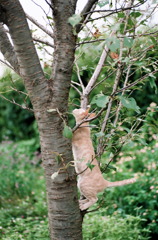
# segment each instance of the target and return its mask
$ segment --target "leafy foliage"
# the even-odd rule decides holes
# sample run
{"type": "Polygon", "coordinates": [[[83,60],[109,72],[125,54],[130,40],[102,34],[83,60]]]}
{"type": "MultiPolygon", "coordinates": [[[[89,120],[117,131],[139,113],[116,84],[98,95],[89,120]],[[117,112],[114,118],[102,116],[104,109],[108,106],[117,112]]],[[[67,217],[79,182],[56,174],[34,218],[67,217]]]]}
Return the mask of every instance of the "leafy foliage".
{"type": "Polygon", "coordinates": [[[70,127],[66,125],[64,125],[63,134],[64,137],[71,139],[72,137],[72,131],[70,127]]]}
{"type": "MultiPolygon", "coordinates": [[[[8,138],[11,140],[29,139],[36,135],[38,139],[37,129],[37,125],[34,122],[34,118],[33,113],[29,112],[28,110],[24,110],[18,106],[14,104],[9,103],[1,97],[0,102],[0,130],[1,128],[0,137],[0,141],[5,140],[8,138]]],[[[16,75],[6,72],[6,73],[0,80],[0,90],[4,97],[21,105],[31,107],[31,104],[29,99],[27,96],[22,82],[17,75],[16,75]],[[24,91],[24,94],[20,93],[24,91]],[[17,90],[12,90],[15,89],[17,90]]]]}
{"type": "Polygon", "coordinates": [[[79,14],[74,14],[73,16],[68,19],[68,22],[74,27],[80,22],[82,18],[81,17],[79,14]]]}
{"type": "Polygon", "coordinates": [[[149,231],[144,229],[141,229],[141,223],[144,220],[137,216],[138,217],[127,215],[123,218],[120,218],[122,217],[118,215],[108,216],[102,216],[99,214],[94,213],[96,214],[87,215],[84,221],[84,225],[83,229],[84,233],[84,240],[104,240],[102,239],[114,240],[118,239],[119,240],[129,240],[136,239],[145,240],[149,239],[148,236],[149,231]]]}

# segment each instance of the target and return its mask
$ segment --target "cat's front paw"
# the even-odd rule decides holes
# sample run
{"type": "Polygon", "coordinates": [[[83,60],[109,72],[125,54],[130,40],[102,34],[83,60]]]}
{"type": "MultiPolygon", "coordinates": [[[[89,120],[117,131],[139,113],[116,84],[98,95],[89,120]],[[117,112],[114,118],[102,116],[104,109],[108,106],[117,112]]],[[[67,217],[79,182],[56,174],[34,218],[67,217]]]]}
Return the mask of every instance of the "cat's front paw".
{"type": "Polygon", "coordinates": [[[79,205],[81,211],[83,211],[87,209],[89,208],[85,205],[87,204],[81,203],[79,205]]]}
{"type": "Polygon", "coordinates": [[[81,199],[83,200],[79,200],[79,207],[81,211],[82,211],[88,208],[87,206],[86,208],[86,205],[88,201],[87,199],[81,199]]]}

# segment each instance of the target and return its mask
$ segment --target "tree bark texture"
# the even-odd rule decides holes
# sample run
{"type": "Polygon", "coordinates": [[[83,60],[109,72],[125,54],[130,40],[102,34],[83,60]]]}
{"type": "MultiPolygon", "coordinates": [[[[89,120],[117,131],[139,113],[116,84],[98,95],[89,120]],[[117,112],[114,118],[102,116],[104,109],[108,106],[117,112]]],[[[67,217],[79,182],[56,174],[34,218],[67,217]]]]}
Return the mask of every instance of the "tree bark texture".
{"type": "Polygon", "coordinates": [[[11,52],[15,52],[15,57],[18,61],[19,69],[32,103],[39,130],[43,163],[45,171],[47,193],[50,235],[52,240],[69,240],[74,239],[78,240],[82,239],[82,219],[78,205],[77,188],[75,172],[73,167],[67,167],[69,163],[73,160],[71,149],[71,140],[64,138],[62,133],[64,124],[62,118],[64,117],[67,110],[70,85],[73,64],[76,39],[73,33],[71,25],[68,22],[68,18],[72,16],[75,13],[76,1],[66,0],[53,0],[51,1],[55,26],[54,27],[54,43],[55,47],[54,54],[53,71],[51,79],[47,81],[45,77],[42,69],[33,43],[24,12],[18,0],[0,0],[0,5],[2,9],[5,9],[4,13],[5,23],[8,27],[13,43],[14,48],[11,52]],[[60,173],[58,175],[53,181],[50,176],[57,171],[60,173]],[[48,109],[58,109],[58,111],[49,112],[48,109]]]}

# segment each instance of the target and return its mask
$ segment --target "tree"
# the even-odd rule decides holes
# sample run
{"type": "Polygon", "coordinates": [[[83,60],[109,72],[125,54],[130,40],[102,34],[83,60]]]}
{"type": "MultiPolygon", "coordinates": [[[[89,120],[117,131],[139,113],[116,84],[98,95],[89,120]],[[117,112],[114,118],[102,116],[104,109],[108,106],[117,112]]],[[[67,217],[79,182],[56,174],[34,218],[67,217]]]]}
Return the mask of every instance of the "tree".
{"type": "MultiPolygon", "coordinates": [[[[71,131],[67,124],[67,119],[69,92],[71,85],[80,96],[81,102],[80,106],[86,109],[91,99],[90,95],[93,89],[104,83],[106,79],[110,78],[112,82],[107,96],[105,93],[108,90],[106,84],[103,92],[96,95],[91,102],[98,110],[97,117],[103,116],[102,122],[98,136],[98,153],[99,157],[104,151],[108,141],[102,137],[109,132],[112,136],[116,129],[119,119],[122,106],[129,109],[139,112],[139,108],[133,98],[129,98],[125,93],[141,82],[150,77],[154,87],[154,83],[155,78],[153,74],[157,72],[151,59],[146,64],[146,74],[135,80],[132,77],[136,68],[141,60],[149,50],[153,50],[155,43],[154,35],[157,31],[150,32],[146,29],[139,33],[139,27],[146,23],[142,19],[143,15],[139,7],[146,1],[136,1],[132,0],[127,3],[124,1],[116,6],[110,5],[105,1],[89,0],[83,9],[80,14],[75,14],[77,0],[57,0],[45,1],[49,6],[52,11],[54,32],[49,32],[43,26],[39,24],[31,17],[25,14],[18,0],[0,0],[0,49],[9,66],[18,74],[22,77],[32,103],[35,117],[38,124],[42,154],[43,164],[45,171],[48,205],[48,209],[50,233],[51,239],[82,239],[82,221],[83,213],[80,212],[78,204],[76,177],[75,171],[71,163],[73,160],[71,149],[71,131]],[[42,29],[52,38],[52,43],[42,40],[42,43],[46,44],[54,48],[52,67],[52,73],[49,79],[47,79],[41,67],[39,59],[33,41],[38,41],[40,40],[32,36],[26,18],[35,23],[38,27],[42,29]],[[90,79],[85,84],[80,73],[79,62],[75,58],[75,53],[76,47],[86,44],[97,44],[101,41],[101,56],[97,55],[98,61],[90,79]],[[98,20],[116,14],[110,26],[105,34],[103,29],[94,22],[98,20]],[[138,37],[145,36],[146,34],[151,36],[149,43],[145,43],[146,49],[139,49],[138,44],[133,42],[138,37]],[[73,67],[79,80],[71,81],[73,69],[73,67]],[[79,33],[83,30],[83,35],[82,40],[78,42],[79,33]],[[9,28],[10,41],[5,25],[9,28]],[[109,126],[113,124],[113,128],[109,130],[109,126]],[[108,8],[102,9],[105,5],[108,8]],[[102,14],[96,16],[95,13],[102,14]],[[84,29],[86,25],[88,30],[84,29]]],[[[151,14],[156,9],[156,5],[152,5],[151,14]]],[[[108,167],[112,158],[107,165],[108,167]]],[[[118,151],[113,154],[116,155],[118,151]]],[[[76,126],[73,131],[78,127],[76,126]]]]}

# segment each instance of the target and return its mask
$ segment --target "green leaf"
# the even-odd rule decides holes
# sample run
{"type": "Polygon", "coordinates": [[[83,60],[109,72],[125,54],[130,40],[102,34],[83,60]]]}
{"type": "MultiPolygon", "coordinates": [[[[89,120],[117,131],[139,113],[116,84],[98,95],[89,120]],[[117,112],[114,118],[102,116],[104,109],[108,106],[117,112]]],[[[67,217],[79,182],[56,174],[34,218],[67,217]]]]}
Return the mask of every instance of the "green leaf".
{"type": "Polygon", "coordinates": [[[45,16],[47,17],[47,19],[53,20],[53,18],[49,16],[45,16]]]}
{"type": "Polygon", "coordinates": [[[105,133],[101,132],[99,132],[94,135],[98,138],[105,136],[105,133]]]}
{"type": "Polygon", "coordinates": [[[128,19],[127,30],[129,30],[130,34],[132,32],[134,32],[135,27],[135,23],[132,18],[130,18],[128,19]]]}
{"type": "Polygon", "coordinates": [[[114,52],[118,49],[120,48],[120,40],[116,38],[115,38],[112,43],[109,47],[112,52],[114,52]]]}
{"type": "Polygon", "coordinates": [[[126,127],[123,127],[124,130],[128,133],[130,133],[130,129],[126,127]]]}
{"type": "Polygon", "coordinates": [[[91,103],[91,104],[95,104],[99,107],[103,108],[106,107],[106,103],[107,104],[109,100],[109,96],[107,96],[103,94],[97,94],[99,95],[95,95],[92,100],[91,103]]]}
{"type": "Polygon", "coordinates": [[[89,161],[87,164],[86,164],[89,169],[92,170],[95,166],[95,165],[90,163],[89,161]]]}
{"type": "Polygon", "coordinates": [[[119,12],[118,14],[118,18],[124,18],[125,16],[126,15],[122,12],[119,12]]]}
{"type": "Polygon", "coordinates": [[[124,46],[128,48],[131,48],[134,42],[135,41],[131,38],[125,37],[124,40],[124,46]]]}
{"type": "Polygon", "coordinates": [[[131,12],[131,14],[130,15],[135,18],[137,18],[141,16],[142,14],[139,12],[131,12]]]}
{"type": "Polygon", "coordinates": [[[65,137],[71,139],[73,134],[72,135],[72,130],[69,126],[65,125],[64,124],[63,135],[65,137]]]}
{"type": "Polygon", "coordinates": [[[99,2],[98,1],[98,6],[101,7],[105,6],[105,5],[109,4],[109,1],[107,0],[103,0],[99,2]]]}
{"type": "Polygon", "coordinates": [[[112,52],[114,52],[118,49],[120,48],[120,40],[114,36],[107,38],[106,41],[107,46],[109,47],[112,52]]]}
{"type": "Polygon", "coordinates": [[[152,40],[153,44],[157,44],[157,39],[151,36],[150,39],[152,40]]]}
{"type": "Polygon", "coordinates": [[[153,79],[151,75],[153,74],[151,74],[149,77],[150,81],[149,81],[151,88],[154,88],[155,90],[155,94],[157,94],[157,86],[155,82],[155,81],[154,77],[155,79],[157,77],[153,76],[154,78],[153,79]]]}
{"type": "Polygon", "coordinates": [[[145,139],[139,137],[137,140],[139,142],[143,145],[146,146],[148,145],[145,140],[145,139]]]}
{"type": "Polygon", "coordinates": [[[116,31],[120,29],[120,23],[116,23],[110,28],[115,31],[116,31]]]}
{"type": "Polygon", "coordinates": [[[108,165],[107,169],[108,168],[111,169],[115,171],[117,171],[117,168],[110,164],[111,165],[106,164],[106,167],[108,165]]]}
{"type": "Polygon", "coordinates": [[[122,33],[124,33],[125,23],[121,23],[120,26],[120,33],[124,34],[122,33]]]}
{"type": "Polygon", "coordinates": [[[133,109],[134,110],[138,113],[140,113],[140,110],[138,109],[140,109],[136,102],[134,98],[128,98],[121,96],[119,96],[119,98],[123,106],[129,109],[133,109]]]}
{"type": "Polygon", "coordinates": [[[82,18],[81,17],[79,14],[75,14],[73,15],[68,19],[68,23],[69,23],[74,27],[80,22],[82,18]]]}
{"type": "Polygon", "coordinates": [[[126,57],[121,61],[124,62],[127,64],[131,63],[130,62],[130,58],[128,57],[126,57]]]}

